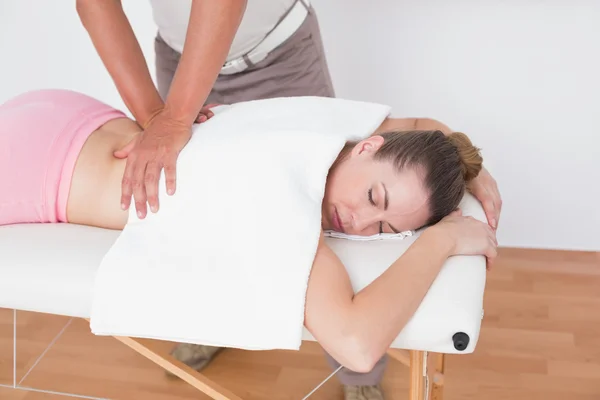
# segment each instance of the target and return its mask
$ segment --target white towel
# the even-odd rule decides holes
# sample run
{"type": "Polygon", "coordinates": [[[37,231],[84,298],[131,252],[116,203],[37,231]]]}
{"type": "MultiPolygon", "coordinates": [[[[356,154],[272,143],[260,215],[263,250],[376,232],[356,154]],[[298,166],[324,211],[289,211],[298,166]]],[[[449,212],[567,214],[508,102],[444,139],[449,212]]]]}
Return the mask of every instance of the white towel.
{"type": "Polygon", "coordinates": [[[306,288],[319,237],[321,217],[321,207],[328,170],[347,140],[358,140],[370,136],[389,114],[389,106],[331,98],[297,97],[253,101],[219,108],[212,120],[194,127],[192,138],[179,156],[177,190],[175,196],[166,196],[163,175],[160,186],[160,211],[139,221],[132,206],[128,224],[101,264],[96,278],[91,317],[92,332],[98,335],[120,335],[249,349],[299,349],[302,337],[306,288]]]}

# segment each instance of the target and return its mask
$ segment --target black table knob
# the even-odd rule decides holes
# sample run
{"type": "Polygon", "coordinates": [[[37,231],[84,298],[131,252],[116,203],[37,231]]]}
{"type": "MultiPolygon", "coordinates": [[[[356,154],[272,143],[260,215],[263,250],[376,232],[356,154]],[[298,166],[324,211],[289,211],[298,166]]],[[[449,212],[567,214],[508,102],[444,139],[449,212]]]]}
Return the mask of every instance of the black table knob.
{"type": "Polygon", "coordinates": [[[469,336],[465,333],[461,332],[457,332],[452,337],[455,349],[460,351],[464,351],[468,346],[470,340],[469,336]]]}

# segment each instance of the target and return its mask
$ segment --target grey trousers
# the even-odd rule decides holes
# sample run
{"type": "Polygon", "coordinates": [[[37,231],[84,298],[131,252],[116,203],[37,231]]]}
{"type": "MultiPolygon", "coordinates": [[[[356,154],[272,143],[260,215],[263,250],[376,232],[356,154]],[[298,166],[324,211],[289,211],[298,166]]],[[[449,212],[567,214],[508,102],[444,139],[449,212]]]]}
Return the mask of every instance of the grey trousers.
{"type": "MultiPolygon", "coordinates": [[[[335,96],[332,82],[327,65],[319,28],[315,12],[311,9],[308,17],[295,34],[271,53],[262,61],[240,73],[231,75],[219,75],[205,103],[231,104],[238,102],[278,97],[301,96],[309,95],[329,97],[335,96]]],[[[169,46],[157,35],[155,42],[157,84],[160,95],[165,99],[175,73],[181,55],[169,46]]]]}
{"type": "MultiPolygon", "coordinates": [[[[232,104],[238,102],[278,97],[307,96],[335,97],[334,89],[327,64],[317,18],[315,11],[311,7],[309,15],[296,33],[259,63],[238,74],[219,76],[205,103],[232,104]]],[[[157,87],[162,98],[166,99],[173,78],[181,56],[178,52],[171,48],[157,35],[155,42],[157,87]]],[[[381,382],[388,359],[385,355],[370,373],[356,373],[344,368],[336,375],[341,383],[347,385],[375,385],[381,382]]],[[[330,367],[336,369],[341,365],[325,352],[330,367]]]]}

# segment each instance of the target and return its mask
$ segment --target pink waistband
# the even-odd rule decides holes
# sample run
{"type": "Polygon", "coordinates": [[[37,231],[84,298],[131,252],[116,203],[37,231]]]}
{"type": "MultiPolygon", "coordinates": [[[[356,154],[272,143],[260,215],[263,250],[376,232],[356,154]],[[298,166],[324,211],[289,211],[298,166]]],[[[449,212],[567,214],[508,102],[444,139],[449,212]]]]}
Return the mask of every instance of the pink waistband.
{"type": "Polygon", "coordinates": [[[107,122],[113,119],[127,117],[124,113],[102,102],[84,94],[68,90],[49,89],[33,91],[22,94],[0,105],[0,154],[0,182],[0,225],[19,223],[67,222],[67,206],[73,173],[80,152],[90,134],[107,122]]]}

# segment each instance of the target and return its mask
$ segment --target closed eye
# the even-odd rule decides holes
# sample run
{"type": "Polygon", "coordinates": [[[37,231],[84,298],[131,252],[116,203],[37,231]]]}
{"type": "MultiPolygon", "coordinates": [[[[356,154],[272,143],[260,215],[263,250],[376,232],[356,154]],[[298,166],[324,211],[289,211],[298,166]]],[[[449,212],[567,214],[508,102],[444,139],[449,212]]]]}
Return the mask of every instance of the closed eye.
{"type": "MultiPolygon", "coordinates": [[[[376,206],[376,205],[373,199],[372,193],[372,189],[371,187],[368,191],[368,198],[370,203],[374,206],[376,206]]],[[[379,223],[379,234],[382,234],[383,232],[383,223],[381,220],[379,223]]]]}

